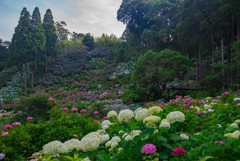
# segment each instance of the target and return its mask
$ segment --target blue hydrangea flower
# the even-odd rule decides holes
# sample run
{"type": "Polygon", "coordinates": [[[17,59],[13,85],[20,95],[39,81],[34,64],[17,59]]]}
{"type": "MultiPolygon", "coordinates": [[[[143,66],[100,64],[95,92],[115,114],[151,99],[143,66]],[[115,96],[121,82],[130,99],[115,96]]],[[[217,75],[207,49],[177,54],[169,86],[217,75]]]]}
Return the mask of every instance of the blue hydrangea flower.
{"type": "Polygon", "coordinates": [[[0,153],[0,160],[2,160],[5,156],[3,153],[0,153]]]}

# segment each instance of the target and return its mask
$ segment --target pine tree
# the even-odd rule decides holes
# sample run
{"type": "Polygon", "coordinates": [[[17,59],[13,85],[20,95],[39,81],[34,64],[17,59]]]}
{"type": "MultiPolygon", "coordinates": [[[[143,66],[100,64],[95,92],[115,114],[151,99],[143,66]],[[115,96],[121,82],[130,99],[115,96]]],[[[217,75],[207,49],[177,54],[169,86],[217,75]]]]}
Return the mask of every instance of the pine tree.
{"type": "Polygon", "coordinates": [[[57,40],[56,27],[55,29],[52,13],[50,9],[49,8],[46,12],[46,14],[44,16],[43,23],[43,27],[45,31],[46,43],[45,45],[46,49],[46,58],[47,56],[45,63],[45,75],[47,72],[47,58],[51,56],[52,57],[56,57],[56,46],[57,40]]]}
{"type": "Polygon", "coordinates": [[[38,7],[36,7],[33,12],[32,16],[31,25],[32,38],[33,44],[31,48],[32,56],[31,63],[30,67],[32,71],[32,79],[31,86],[33,89],[34,85],[34,75],[36,70],[41,70],[41,69],[44,65],[46,58],[45,48],[46,40],[45,33],[42,25],[40,13],[38,7]]]}
{"type": "Polygon", "coordinates": [[[27,64],[31,59],[31,48],[32,44],[31,33],[31,25],[30,21],[31,21],[29,12],[28,12],[26,8],[24,7],[21,13],[18,25],[15,29],[15,32],[12,38],[11,45],[10,43],[9,50],[9,62],[11,62],[11,64],[9,65],[16,66],[17,66],[21,74],[20,77],[22,77],[22,69],[24,64],[25,66],[25,90],[27,87],[27,64]]]}

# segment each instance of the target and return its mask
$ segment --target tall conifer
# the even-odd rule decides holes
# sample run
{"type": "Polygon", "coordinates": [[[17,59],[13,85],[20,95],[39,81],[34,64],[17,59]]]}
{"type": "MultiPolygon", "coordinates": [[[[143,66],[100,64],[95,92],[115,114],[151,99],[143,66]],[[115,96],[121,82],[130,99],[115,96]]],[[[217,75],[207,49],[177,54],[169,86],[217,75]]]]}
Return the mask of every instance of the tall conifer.
{"type": "Polygon", "coordinates": [[[19,21],[17,27],[15,28],[15,32],[12,38],[11,45],[10,43],[9,50],[9,62],[11,62],[11,65],[16,65],[21,73],[23,65],[25,65],[25,90],[27,87],[27,63],[29,63],[31,56],[31,48],[32,44],[31,33],[31,25],[30,21],[31,21],[29,12],[28,12],[26,8],[24,7],[21,13],[19,21]]]}
{"type": "Polygon", "coordinates": [[[32,53],[31,62],[32,77],[31,87],[33,88],[34,86],[34,75],[36,70],[41,70],[41,69],[44,65],[44,63],[46,59],[45,47],[46,41],[45,33],[42,25],[40,13],[38,7],[36,7],[33,12],[31,23],[31,27],[32,37],[33,44],[31,48],[32,53]]]}
{"type": "MultiPolygon", "coordinates": [[[[56,44],[57,40],[56,27],[55,29],[52,13],[50,9],[49,8],[46,12],[46,14],[44,16],[43,23],[43,27],[45,31],[46,43],[46,57],[56,57],[56,44]]],[[[47,72],[47,60],[46,58],[45,65],[45,75],[47,72]]]]}

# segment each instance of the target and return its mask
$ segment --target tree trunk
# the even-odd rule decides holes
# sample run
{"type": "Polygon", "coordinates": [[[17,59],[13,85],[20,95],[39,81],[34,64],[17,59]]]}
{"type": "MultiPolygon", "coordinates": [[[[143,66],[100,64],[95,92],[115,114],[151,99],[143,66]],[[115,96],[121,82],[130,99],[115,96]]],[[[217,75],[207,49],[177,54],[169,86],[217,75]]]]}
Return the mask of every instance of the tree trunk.
{"type": "Polygon", "coordinates": [[[196,82],[199,83],[199,60],[198,55],[197,53],[196,60],[196,82]]]}
{"type": "Polygon", "coordinates": [[[200,43],[199,46],[199,81],[200,89],[201,91],[201,87],[202,73],[202,55],[200,47],[200,43]]]}
{"type": "Polygon", "coordinates": [[[23,76],[22,65],[20,68],[20,84],[22,84],[22,74],[23,76]]]}
{"type": "MultiPolygon", "coordinates": [[[[222,66],[224,64],[224,49],[223,36],[221,39],[221,50],[222,62],[222,66]]],[[[225,85],[224,80],[224,68],[222,67],[222,79],[223,77],[222,82],[222,90],[225,91],[225,88],[224,83],[225,85]]]]}
{"type": "Polygon", "coordinates": [[[237,23],[237,39],[239,42],[240,38],[240,18],[238,18],[237,23]]]}
{"type": "Polygon", "coordinates": [[[231,44],[234,40],[234,17],[232,15],[232,20],[231,31],[232,29],[231,36],[231,44]]]}
{"type": "Polygon", "coordinates": [[[27,65],[25,63],[25,84],[24,82],[25,86],[24,85],[25,89],[24,87],[25,91],[27,88],[27,65]]]}
{"type": "Polygon", "coordinates": [[[215,64],[215,44],[214,35],[212,32],[212,72],[214,75],[215,71],[215,66],[214,68],[215,64]]]}
{"type": "Polygon", "coordinates": [[[32,70],[32,76],[31,87],[33,90],[34,86],[34,70],[32,70]]]}
{"type": "Polygon", "coordinates": [[[45,65],[45,77],[47,73],[47,60],[46,58],[45,65]]]}

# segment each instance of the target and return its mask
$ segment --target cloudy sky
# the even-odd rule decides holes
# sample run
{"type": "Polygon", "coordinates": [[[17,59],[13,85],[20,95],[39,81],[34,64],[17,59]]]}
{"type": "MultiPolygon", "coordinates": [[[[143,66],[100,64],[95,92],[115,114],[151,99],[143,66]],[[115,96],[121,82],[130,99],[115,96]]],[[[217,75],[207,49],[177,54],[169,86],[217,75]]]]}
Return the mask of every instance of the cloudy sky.
{"type": "Polygon", "coordinates": [[[36,6],[39,7],[41,14],[42,19],[47,9],[50,8],[53,14],[54,21],[65,21],[67,24],[67,28],[70,32],[74,31],[78,33],[91,33],[94,37],[99,36],[103,33],[111,34],[112,33],[119,37],[121,36],[125,28],[125,27],[122,23],[117,21],[117,11],[119,8],[122,0],[0,0],[0,39],[6,40],[10,41],[14,32],[15,27],[17,26],[20,14],[24,6],[31,14],[36,6]]]}

